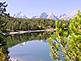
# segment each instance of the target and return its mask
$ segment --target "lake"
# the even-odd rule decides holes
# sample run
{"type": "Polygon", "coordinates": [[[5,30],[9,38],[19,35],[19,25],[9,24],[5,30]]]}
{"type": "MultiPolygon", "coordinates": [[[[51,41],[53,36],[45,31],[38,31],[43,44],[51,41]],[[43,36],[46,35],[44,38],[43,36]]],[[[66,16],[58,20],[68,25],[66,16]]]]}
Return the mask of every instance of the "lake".
{"type": "Polygon", "coordinates": [[[10,53],[8,54],[12,57],[14,57],[19,59],[19,61],[56,61],[52,59],[50,55],[50,47],[47,42],[44,42],[47,40],[32,40],[30,41],[24,42],[16,45],[8,49],[10,53]]]}
{"type": "MultiPolygon", "coordinates": [[[[9,59],[9,55],[11,58],[16,58],[20,61],[57,61],[59,60],[55,60],[54,55],[53,57],[54,52],[53,54],[50,48],[52,46],[49,46],[47,39],[50,37],[51,33],[49,33],[45,32],[47,33],[32,33],[26,34],[16,35],[12,35],[6,36],[5,40],[3,41],[1,45],[0,50],[1,54],[0,52],[2,58],[0,58],[1,61],[6,61],[9,59]]],[[[58,51],[58,55],[62,61],[64,61],[64,57],[63,56],[64,54],[60,51],[58,49],[57,53],[58,51]]]]}

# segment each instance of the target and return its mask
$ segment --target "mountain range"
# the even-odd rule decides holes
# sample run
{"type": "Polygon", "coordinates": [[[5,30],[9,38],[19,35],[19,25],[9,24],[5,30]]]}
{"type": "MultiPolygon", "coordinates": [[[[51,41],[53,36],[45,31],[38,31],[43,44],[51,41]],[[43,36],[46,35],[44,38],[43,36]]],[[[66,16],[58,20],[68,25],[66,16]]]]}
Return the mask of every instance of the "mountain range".
{"type": "MultiPolygon", "coordinates": [[[[38,16],[34,16],[31,18],[43,18],[48,19],[59,20],[63,20],[61,19],[66,20],[68,20],[74,16],[76,14],[73,14],[69,15],[71,14],[66,15],[68,14],[63,14],[59,16],[55,16],[57,15],[53,13],[48,14],[45,12],[42,13],[38,16]]],[[[14,14],[14,17],[21,18],[29,18],[21,12],[20,12],[16,14],[14,14]]]]}

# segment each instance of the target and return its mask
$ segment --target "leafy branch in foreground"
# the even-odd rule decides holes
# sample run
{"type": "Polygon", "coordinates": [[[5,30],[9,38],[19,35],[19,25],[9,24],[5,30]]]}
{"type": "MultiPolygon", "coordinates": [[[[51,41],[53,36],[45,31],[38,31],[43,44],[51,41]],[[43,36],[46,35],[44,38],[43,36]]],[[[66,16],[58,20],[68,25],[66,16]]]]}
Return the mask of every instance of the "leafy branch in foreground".
{"type": "Polygon", "coordinates": [[[79,10],[77,14],[74,18],[73,18],[69,20],[69,24],[68,22],[63,20],[64,21],[56,21],[55,24],[56,28],[56,32],[54,32],[54,34],[49,38],[48,39],[49,44],[51,48],[50,49],[52,57],[55,59],[64,61],[81,61],[81,14],[79,10]],[[60,52],[64,54],[62,55],[61,54],[61,58],[60,56],[59,53],[60,55],[59,51],[60,52]],[[62,56],[64,57],[64,60],[63,60],[62,56]]]}

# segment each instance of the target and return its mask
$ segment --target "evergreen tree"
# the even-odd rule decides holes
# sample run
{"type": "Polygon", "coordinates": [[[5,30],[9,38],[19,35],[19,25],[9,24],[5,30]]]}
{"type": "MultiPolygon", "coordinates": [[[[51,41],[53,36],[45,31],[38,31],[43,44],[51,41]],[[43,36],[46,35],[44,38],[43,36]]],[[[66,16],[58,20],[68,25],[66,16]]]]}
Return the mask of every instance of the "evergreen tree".
{"type": "Polygon", "coordinates": [[[6,13],[6,7],[9,5],[5,3],[7,2],[0,2],[0,16],[9,16],[9,13],[6,13]]]}

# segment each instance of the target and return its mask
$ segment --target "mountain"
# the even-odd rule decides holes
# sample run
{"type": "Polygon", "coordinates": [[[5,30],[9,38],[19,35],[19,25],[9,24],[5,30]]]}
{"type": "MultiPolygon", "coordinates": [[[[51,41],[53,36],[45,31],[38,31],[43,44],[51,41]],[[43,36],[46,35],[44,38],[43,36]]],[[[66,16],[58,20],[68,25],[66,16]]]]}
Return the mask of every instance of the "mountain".
{"type": "Polygon", "coordinates": [[[52,13],[48,15],[47,19],[49,19],[58,20],[59,18],[52,13]]]}
{"type": "Polygon", "coordinates": [[[59,16],[59,20],[69,20],[70,18],[71,17],[65,14],[64,14],[59,16]]]}
{"type": "Polygon", "coordinates": [[[59,18],[52,13],[48,15],[47,13],[43,12],[43,14],[42,12],[40,16],[34,16],[31,18],[42,18],[49,19],[58,20],[59,18]]]}
{"type": "MultiPolygon", "coordinates": [[[[49,15],[45,12],[42,13],[38,16],[34,16],[31,18],[43,18],[47,19],[60,20],[68,20],[74,17],[75,16],[77,11],[74,11],[67,14],[68,15],[64,14],[60,15],[61,16],[56,16],[56,14],[52,13],[49,14],[49,15]]],[[[21,12],[18,13],[13,15],[15,16],[13,17],[22,18],[26,18],[28,17],[21,12]]]]}
{"type": "Polygon", "coordinates": [[[34,16],[31,18],[47,18],[48,16],[48,14],[44,12],[42,13],[38,16],[34,16]]]}
{"type": "Polygon", "coordinates": [[[31,18],[41,18],[38,16],[34,16],[31,18]]]}
{"type": "Polygon", "coordinates": [[[48,17],[47,13],[43,12],[42,14],[41,12],[40,18],[47,18],[48,17]]]}

